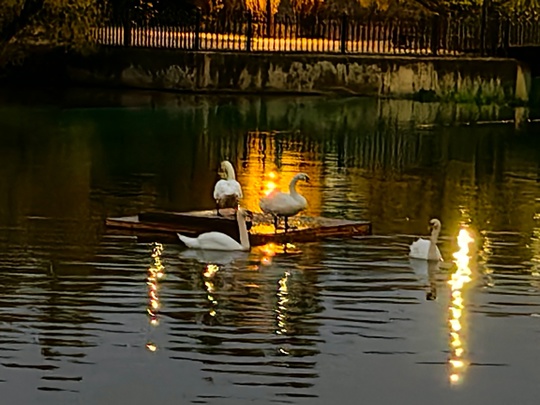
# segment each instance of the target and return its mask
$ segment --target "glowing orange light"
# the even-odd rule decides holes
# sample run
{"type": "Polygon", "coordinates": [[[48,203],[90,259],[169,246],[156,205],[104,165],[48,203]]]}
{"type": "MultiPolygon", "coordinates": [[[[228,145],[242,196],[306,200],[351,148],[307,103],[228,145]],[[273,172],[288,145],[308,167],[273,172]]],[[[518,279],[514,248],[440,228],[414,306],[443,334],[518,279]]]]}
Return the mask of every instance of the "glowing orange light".
{"type": "Polygon", "coordinates": [[[273,192],[277,187],[276,183],[273,182],[273,181],[269,181],[264,183],[264,188],[263,192],[264,196],[267,196],[273,192]]]}
{"type": "Polygon", "coordinates": [[[266,256],[275,256],[276,252],[276,245],[273,243],[269,243],[265,245],[260,247],[261,252],[266,256]]]}
{"type": "MultiPolygon", "coordinates": [[[[158,326],[157,311],[160,308],[158,292],[158,279],[165,277],[164,276],[164,267],[161,262],[160,257],[163,250],[163,246],[155,242],[152,253],[153,263],[148,269],[148,273],[146,281],[148,288],[148,294],[149,302],[147,308],[147,312],[150,318],[149,321],[152,326],[158,326]]],[[[151,351],[156,351],[156,346],[150,343],[146,347],[151,351]]]]}
{"type": "Polygon", "coordinates": [[[466,352],[464,345],[463,326],[463,317],[465,309],[465,300],[463,296],[463,287],[472,280],[472,273],[469,267],[469,244],[474,240],[466,229],[462,228],[460,231],[457,239],[459,250],[453,254],[456,267],[456,271],[452,274],[448,283],[451,287],[451,300],[449,309],[450,345],[451,347],[449,363],[450,369],[449,379],[452,384],[461,382],[468,362],[463,358],[466,352]]]}
{"type": "Polygon", "coordinates": [[[263,257],[261,260],[261,264],[267,266],[268,266],[272,264],[272,259],[269,257],[263,257]]]}
{"type": "Polygon", "coordinates": [[[265,177],[268,179],[262,182],[264,187],[263,192],[263,196],[267,196],[278,187],[275,181],[277,178],[277,174],[273,171],[270,172],[265,174],[265,177]]]}

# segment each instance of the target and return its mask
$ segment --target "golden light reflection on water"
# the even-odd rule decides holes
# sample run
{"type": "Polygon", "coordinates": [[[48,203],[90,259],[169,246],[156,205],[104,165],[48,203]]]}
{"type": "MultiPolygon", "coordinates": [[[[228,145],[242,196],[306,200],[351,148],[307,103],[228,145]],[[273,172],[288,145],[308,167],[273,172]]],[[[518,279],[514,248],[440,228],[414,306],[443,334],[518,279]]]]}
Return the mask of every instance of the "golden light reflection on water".
{"type": "Polygon", "coordinates": [[[288,298],[288,281],[290,276],[290,272],[285,272],[283,276],[279,279],[278,283],[277,298],[278,298],[276,311],[277,315],[276,319],[277,325],[276,334],[282,335],[287,333],[287,320],[288,322],[287,308],[289,299],[288,298]]]}
{"type": "Polygon", "coordinates": [[[273,191],[277,188],[276,180],[277,176],[276,172],[272,171],[265,175],[266,180],[263,183],[264,189],[263,189],[261,197],[263,196],[267,196],[273,191]]]}
{"type": "MultiPolygon", "coordinates": [[[[148,269],[147,280],[149,302],[147,306],[147,312],[149,316],[149,321],[152,326],[156,326],[159,324],[158,313],[160,307],[159,294],[158,295],[159,288],[158,281],[164,277],[164,267],[161,261],[161,257],[163,250],[163,245],[159,243],[153,243],[152,255],[153,263],[148,269]]],[[[146,347],[149,351],[154,352],[157,350],[157,346],[151,342],[147,342],[146,347]]]]}
{"type": "Polygon", "coordinates": [[[306,165],[305,162],[317,161],[315,152],[307,148],[301,149],[296,145],[283,145],[283,141],[268,133],[253,131],[248,134],[248,143],[254,147],[248,148],[248,156],[245,164],[237,173],[237,179],[242,186],[243,193],[242,206],[254,212],[260,212],[259,202],[260,198],[268,194],[275,188],[288,193],[290,180],[298,173],[304,172],[310,176],[310,184],[306,185],[303,181],[298,183],[298,191],[308,200],[308,208],[303,214],[313,216],[320,216],[322,204],[322,182],[324,178],[322,165],[306,165]]]}
{"type": "Polygon", "coordinates": [[[260,255],[260,264],[264,266],[270,266],[273,261],[273,257],[279,254],[287,254],[299,253],[301,252],[293,243],[277,244],[272,242],[265,245],[254,247],[252,250],[253,253],[260,255]]]}
{"type": "Polygon", "coordinates": [[[207,294],[207,299],[210,305],[209,315],[213,317],[217,315],[216,309],[218,304],[218,302],[215,298],[214,294],[216,290],[215,286],[213,282],[213,278],[220,268],[217,264],[206,264],[205,270],[203,274],[204,280],[204,284],[207,294]]]}
{"type": "Polygon", "coordinates": [[[463,288],[473,279],[471,277],[472,273],[469,266],[470,259],[469,250],[469,244],[474,241],[469,232],[466,228],[462,228],[459,233],[457,240],[459,250],[453,254],[456,269],[448,282],[451,287],[451,300],[449,308],[449,318],[450,338],[449,379],[452,384],[461,383],[468,364],[466,357],[466,335],[464,319],[465,303],[463,288]]]}

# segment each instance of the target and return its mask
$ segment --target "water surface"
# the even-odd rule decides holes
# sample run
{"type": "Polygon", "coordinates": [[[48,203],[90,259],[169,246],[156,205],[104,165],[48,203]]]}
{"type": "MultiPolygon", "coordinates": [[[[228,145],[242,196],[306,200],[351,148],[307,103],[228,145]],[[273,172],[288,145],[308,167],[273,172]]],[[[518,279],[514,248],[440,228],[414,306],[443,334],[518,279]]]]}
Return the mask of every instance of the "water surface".
{"type": "Polygon", "coordinates": [[[485,122],[512,118],[512,110],[362,99],[204,97],[134,92],[93,92],[77,89],[59,95],[2,93],[0,100],[0,178],[0,287],[0,385],[4,404],[176,404],[180,403],[395,404],[536,404],[540,393],[540,271],[539,182],[540,142],[536,125],[519,131],[511,125],[485,122]],[[211,193],[219,163],[225,157],[232,161],[245,191],[244,205],[253,210],[273,171],[281,189],[299,171],[307,172],[313,181],[299,187],[310,203],[307,215],[372,220],[374,236],[253,249],[249,254],[194,253],[179,245],[108,232],[103,223],[107,216],[133,215],[148,209],[187,210],[213,207],[211,193]],[[445,261],[436,267],[407,259],[408,245],[418,236],[427,235],[428,220],[434,216],[443,222],[440,245],[445,261]],[[469,245],[457,236],[465,228],[473,241],[469,245]]]}

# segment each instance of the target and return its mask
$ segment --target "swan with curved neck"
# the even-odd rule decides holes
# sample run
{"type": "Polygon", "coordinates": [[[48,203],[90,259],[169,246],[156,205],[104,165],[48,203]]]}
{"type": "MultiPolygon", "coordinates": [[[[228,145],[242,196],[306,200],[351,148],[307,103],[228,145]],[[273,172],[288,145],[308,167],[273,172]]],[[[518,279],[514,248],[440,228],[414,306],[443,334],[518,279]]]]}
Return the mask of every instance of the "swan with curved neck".
{"type": "Polygon", "coordinates": [[[296,189],[297,182],[301,180],[307,182],[310,180],[308,175],[304,173],[299,173],[294,176],[289,185],[289,193],[282,192],[277,190],[272,191],[269,195],[260,199],[259,205],[264,214],[272,214],[274,221],[274,227],[277,232],[279,218],[284,217],[285,232],[289,229],[288,218],[297,214],[307,208],[307,201],[296,189]]]}
{"type": "Polygon", "coordinates": [[[213,194],[216,204],[217,215],[221,217],[220,208],[237,208],[240,200],[243,196],[242,189],[239,182],[236,180],[235,171],[231,163],[227,160],[221,162],[221,169],[225,174],[225,178],[218,181],[215,185],[213,194]]]}
{"type": "Polygon", "coordinates": [[[440,220],[434,218],[430,220],[431,230],[431,235],[429,240],[420,238],[414,242],[410,245],[410,249],[409,256],[412,258],[427,260],[432,261],[438,261],[443,260],[441,254],[437,245],[437,243],[441,228],[441,224],[440,220]]]}
{"type": "Polygon", "coordinates": [[[230,236],[220,232],[208,232],[200,234],[198,237],[194,238],[178,234],[179,239],[189,248],[195,249],[229,251],[250,251],[250,246],[249,235],[247,229],[246,222],[246,218],[250,218],[254,217],[250,211],[239,208],[236,213],[237,222],[239,227],[240,243],[239,243],[230,236]]]}

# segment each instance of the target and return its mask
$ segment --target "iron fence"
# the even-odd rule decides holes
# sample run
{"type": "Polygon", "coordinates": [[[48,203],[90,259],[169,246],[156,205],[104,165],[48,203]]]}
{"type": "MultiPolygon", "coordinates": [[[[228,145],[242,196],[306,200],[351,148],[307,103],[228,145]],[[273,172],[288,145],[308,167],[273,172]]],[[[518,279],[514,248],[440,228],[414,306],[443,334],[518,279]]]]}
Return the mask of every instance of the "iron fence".
{"type": "Polygon", "coordinates": [[[493,55],[504,53],[508,46],[540,44],[539,19],[530,17],[524,18],[515,17],[509,18],[499,15],[484,16],[480,12],[469,15],[426,16],[419,18],[361,18],[344,15],[332,17],[275,15],[268,19],[263,15],[254,15],[246,13],[224,16],[197,14],[180,18],[155,16],[150,18],[133,16],[111,19],[94,33],[97,43],[114,46],[151,47],[191,50],[207,50],[261,52],[299,52],[369,54],[434,55],[462,55],[466,54],[493,55]]]}

